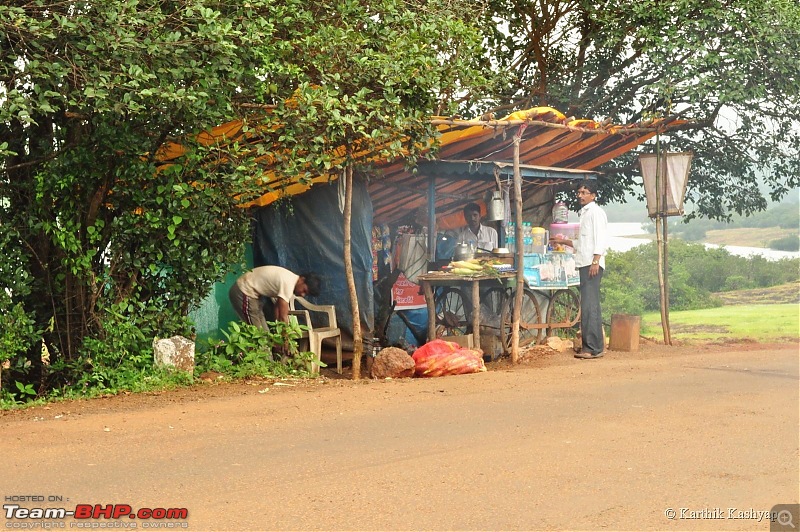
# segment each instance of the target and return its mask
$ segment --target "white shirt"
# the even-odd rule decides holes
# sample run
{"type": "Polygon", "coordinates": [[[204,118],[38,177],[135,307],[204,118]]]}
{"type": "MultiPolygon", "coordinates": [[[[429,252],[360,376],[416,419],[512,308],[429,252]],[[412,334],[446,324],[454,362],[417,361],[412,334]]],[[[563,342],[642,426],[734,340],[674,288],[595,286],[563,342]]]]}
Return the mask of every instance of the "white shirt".
{"type": "Polygon", "coordinates": [[[605,270],[605,255],[607,247],[607,215],[594,201],[585,205],[578,213],[580,221],[579,238],[573,242],[575,250],[575,259],[576,267],[579,268],[591,265],[594,255],[600,255],[599,266],[605,270]]]}
{"type": "Polygon", "coordinates": [[[485,250],[490,251],[497,247],[498,238],[496,230],[490,227],[481,224],[477,235],[470,229],[468,225],[461,228],[456,235],[457,243],[469,243],[470,241],[475,242],[477,247],[485,250]]]}
{"type": "Polygon", "coordinates": [[[270,297],[274,299],[279,298],[290,303],[294,297],[294,289],[299,278],[299,275],[295,274],[289,270],[278,266],[267,265],[255,268],[239,277],[236,282],[238,287],[244,295],[256,299],[262,296],[270,297]]]}

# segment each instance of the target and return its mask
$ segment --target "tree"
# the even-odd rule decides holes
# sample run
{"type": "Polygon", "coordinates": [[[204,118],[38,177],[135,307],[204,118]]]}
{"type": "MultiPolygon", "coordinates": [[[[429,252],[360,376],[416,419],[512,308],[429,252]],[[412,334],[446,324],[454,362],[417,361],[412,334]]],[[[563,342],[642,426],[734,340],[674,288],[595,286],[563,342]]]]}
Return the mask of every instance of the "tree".
{"type": "MultiPolygon", "coordinates": [[[[286,47],[278,62],[265,65],[263,76],[276,86],[275,108],[265,118],[270,124],[263,136],[274,145],[273,169],[282,175],[310,178],[320,175],[346,175],[350,184],[354,173],[368,174],[370,163],[376,160],[405,158],[409,163],[435,147],[436,132],[430,121],[430,114],[455,111],[457,102],[452,95],[478,93],[491,82],[479,36],[472,26],[464,22],[478,16],[471,2],[449,1],[399,2],[395,0],[366,2],[352,1],[338,3],[336,8],[302,2],[295,3],[283,16],[293,18],[294,24],[282,24],[280,34],[286,47]],[[314,21],[314,32],[296,21],[314,21]]],[[[349,210],[345,211],[345,255],[343,259],[348,277],[354,328],[354,377],[359,378],[361,348],[360,321],[349,253],[349,210]]],[[[350,207],[349,194],[344,206],[350,207]]]]}
{"type": "MultiPolygon", "coordinates": [[[[53,365],[99,364],[105,357],[118,363],[148,347],[153,335],[190,333],[186,314],[242,255],[241,247],[248,235],[247,212],[237,206],[270,189],[262,174],[267,168],[279,183],[363,167],[372,157],[415,156],[432,145],[436,133],[426,119],[440,108],[443,95],[464,94],[485,82],[479,36],[463,19],[473,15],[469,2],[384,0],[377,2],[345,1],[333,6],[298,1],[126,0],[53,2],[13,0],[0,6],[0,169],[0,242],[4,243],[0,271],[11,273],[0,280],[0,297],[14,304],[14,313],[0,313],[0,327],[20,325],[40,331],[53,365]],[[245,135],[259,136],[261,143],[201,143],[197,134],[233,118],[243,120],[245,135]],[[164,165],[160,154],[177,142],[187,150],[183,157],[164,165]]],[[[26,335],[0,359],[19,354],[37,364],[39,350],[26,335]]]]}
{"type": "MultiPolygon", "coordinates": [[[[623,0],[546,0],[540,3],[526,0],[492,0],[483,26],[488,35],[493,58],[502,69],[519,74],[495,99],[497,108],[516,108],[537,105],[553,106],[572,116],[626,123],[657,117],[673,117],[688,121],[662,141],[672,151],[693,151],[695,155],[686,198],[696,209],[693,215],[726,220],[732,212],[750,214],[768,206],[757,185],[761,178],[768,183],[772,200],[778,200],[800,184],[800,6],[792,0],[646,0],[634,2],[623,0]]],[[[603,180],[601,196],[609,200],[621,200],[626,191],[634,190],[634,177],[638,172],[631,153],[604,167],[612,177],[603,180]]]]}
{"type": "MultiPolygon", "coordinates": [[[[91,359],[96,366],[104,355],[122,361],[129,353],[148,348],[154,334],[189,333],[186,312],[204,297],[212,282],[221,278],[227,265],[239,258],[247,230],[246,213],[237,207],[238,199],[253,192],[234,149],[212,148],[224,163],[209,167],[203,147],[192,143],[193,134],[241,114],[236,101],[239,87],[257,83],[252,65],[263,59],[261,44],[270,40],[271,30],[258,15],[232,3],[213,10],[214,2],[197,1],[15,2],[0,5],[0,95],[0,150],[3,174],[0,180],[0,232],[4,238],[5,269],[20,273],[13,284],[1,279],[1,294],[23,308],[44,335],[44,345],[54,367],[91,359]],[[190,150],[181,163],[158,167],[156,153],[178,139],[190,150]]],[[[39,345],[25,353],[36,365],[39,345]]],[[[2,359],[25,351],[21,343],[16,352],[0,353],[2,359]]]]}

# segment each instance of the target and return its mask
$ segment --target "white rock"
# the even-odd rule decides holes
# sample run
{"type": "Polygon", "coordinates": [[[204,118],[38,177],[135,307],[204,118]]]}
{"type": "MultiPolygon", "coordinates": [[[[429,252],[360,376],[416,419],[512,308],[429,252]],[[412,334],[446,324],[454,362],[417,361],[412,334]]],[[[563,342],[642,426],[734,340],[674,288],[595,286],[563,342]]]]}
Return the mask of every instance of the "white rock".
{"type": "Polygon", "coordinates": [[[175,368],[192,373],[194,369],[195,343],[193,341],[181,336],[175,336],[165,339],[154,339],[153,343],[154,361],[156,366],[166,366],[175,368]]]}

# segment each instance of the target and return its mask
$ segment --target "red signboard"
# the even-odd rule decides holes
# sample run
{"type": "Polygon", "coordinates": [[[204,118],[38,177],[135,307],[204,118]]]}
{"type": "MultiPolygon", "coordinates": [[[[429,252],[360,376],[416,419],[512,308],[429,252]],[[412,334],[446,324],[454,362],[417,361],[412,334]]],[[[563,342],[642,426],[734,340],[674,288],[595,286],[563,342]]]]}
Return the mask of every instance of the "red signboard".
{"type": "Polygon", "coordinates": [[[405,310],[425,308],[426,302],[420,286],[408,280],[403,273],[401,273],[392,288],[392,299],[395,304],[395,310],[405,310]]]}

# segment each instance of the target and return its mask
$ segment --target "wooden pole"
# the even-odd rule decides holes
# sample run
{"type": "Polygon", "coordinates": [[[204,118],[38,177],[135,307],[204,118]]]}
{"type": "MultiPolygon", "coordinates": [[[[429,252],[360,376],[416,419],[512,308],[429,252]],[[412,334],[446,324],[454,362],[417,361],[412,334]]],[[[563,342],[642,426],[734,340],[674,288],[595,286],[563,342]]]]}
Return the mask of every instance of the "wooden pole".
{"type": "Polygon", "coordinates": [[[660,296],[660,311],[663,337],[665,345],[671,345],[668,317],[668,293],[666,290],[666,278],[665,253],[666,247],[665,243],[666,215],[666,179],[662,172],[662,159],[660,149],[660,137],[656,136],[656,165],[655,182],[656,206],[656,216],[655,221],[658,258],[658,276],[660,296]]]}
{"type": "Polygon", "coordinates": [[[522,205],[520,160],[520,144],[525,125],[524,123],[513,139],[514,146],[513,157],[513,169],[515,215],[516,267],[516,290],[514,294],[514,303],[512,315],[511,356],[512,363],[517,363],[519,359],[519,331],[521,307],[523,298],[524,278],[524,246],[522,224],[522,205]]]}
{"type": "Polygon", "coordinates": [[[662,238],[661,233],[661,222],[664,218],[658,212],[655,219],[656,225],[656,248],[658,252],[658,288],[659,308],[661,312],[661,330],[664,335],[664,344],[667,345],[666,315],[664,313],[664,247],[661,243],[662,238]]]}
{"type": "Polygon", "coordinates": [[[664,313],[663,320],[665,343],[667,345],[672,345],[669,315],[669,296],[668,267],[668,228],[667,217],[666,215],[662,218],[663,222],[663,272],[664,286],[663,290],[664,298],[664,313]]]}
{"type": "Polygon", "coordinates": [[[664,330],[664,337],[665,345],[672,345],[669,318],[668,259],[668,238],[667,199],[668,181],[666,157],[661,157],[664,163],[658,163],[661,170],[662,192],[662,208],[664,213],[661,219],[662,224],[663,246],[663,309],[662,326],[664,330]]]}
{"type": "Polygon", "coordinates": [[[361,332],[360,312],[354,278],[351,251],[351,229],[352,207],[353,172],[352,166],[348,165],[345,169],[345,186],[344,221],[344,235],[343,258],[350,302],[352,310],[354,350],[352,364],[352,377],[355,381],[360,379],[361,361],[363,350],[363,343],[361,332]]]}
{"type": "Polygon", "coordinates": [[[662,214],[659,213],[655,219],[656,236],[657,250],[658,254],[657,263],[657,270],[659,286],[660,302],[660,312],[663,336],[665,345],[669,345],[666,319],[664,270],[663,246],[662,244],[663,238],[662,234],[663,230],[662,220],[664,219],[662,214]]]}

